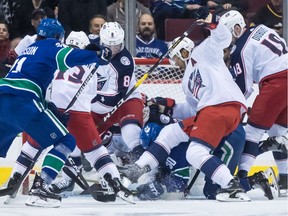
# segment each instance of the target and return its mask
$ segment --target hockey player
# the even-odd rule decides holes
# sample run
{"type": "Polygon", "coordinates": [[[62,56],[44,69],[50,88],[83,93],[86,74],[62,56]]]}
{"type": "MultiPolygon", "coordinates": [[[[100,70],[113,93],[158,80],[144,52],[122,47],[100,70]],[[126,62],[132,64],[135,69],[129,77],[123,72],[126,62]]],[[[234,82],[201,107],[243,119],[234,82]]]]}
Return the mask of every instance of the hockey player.
{"type": "Polygon", "coordinates": [[[287,75],[288,49],[284,39],[279,36],[275,31],[263,25],[254,26],[249,29],[245,27],[245,22],[243,16],[237,11],[232,10],[222,15],[221,20],[229,29],[232,34],[233,40],[233,45],[230,58],[235,80],[247,99],[252,92],[253,83],[259,84],[259,93],[256,98],[249,114],[248,122],[246,128],[246,143],[239,167],[239,177],[243,178],[247,177],[247,174],[254,162],[257,155],[263,151],[271,150],[282,151],[282,153],[277,152],[273,152],[274,157],[278,166],[280,175],[280,182],[286,182],[286,190],[287,188],[287,151],[288,147],[287,130],[287,75]],[[273,135],[266,141],[262,143],[261,152],[258,151],[259,147],[259,143],[265,132],[270,130],[272,127],[273,135]]]}
{"type": "Polygon", "coordinates": [[[93,63],[103,65],[108,63],[110,54],[110,50],[106,48],[100,49],[98,55],[95,51],[79,50],[65,47],[60,42],[64,36],[64,30],[61,24],[56,20],[47,18],[42,20],[37,29],[37,33],[38,37],[36,42],[28,47],[16,60],[7,76],[0,80],[0,109],[2,114],[0,119],[1,125],[0,132],[1,136],[0,153],[0,157],[5,157],[8,150],[14,138],[20,133],[25,131],[44,148],[52,145],[52,149],[48,153],[44,160],[40,176],[36,175],[26,205],[36,206],[59,207],[62,198],[48,191],[48,187],[56,177],[70,154],[75,149],[75,139],[54,115],[46,107],[45,96],[47,87],[52,80],[54,72],[58,69],[63,71],[76,65],[83,65],[93,63]]]}
{"type": "MultiPolygon", "coordinates": [[[[94,75],[83,90],[74,104],[69,110],[69,120],[67,123],[67,127],[71,134],[75,137],[77,146],[74,151],[70,155],[76,165],[80,168],[81,164],[81,150],[85,155],[91,164],[95,164],[95,169],[99,172],[100,176],[111,175],[112,177],[110,184],[116,194],[121,190],[125,190],[125,192],[130,192],[121,185],[119,173],[115,165],[112,161],[105,147],[101,145],[101,139],[93,121],[90,111],[91,111],[91,101],[94,97],[97,89],[97,75],[94,75]],[[100,147],[95,148],[96,144],[100,147]],[[82,136],[85,132],[86,136],[82,136]]],[[[59,108],[60,112],[64,112],[68,105],[70,103],[82,84],[90,74],[92,69],[96,69],[94,64],[72,67],[64,72],[59,70],[57,70],[52,81],[51,85],[48,89],[46,99],[53,102],[56,106],[55,109],[59,108]]],[[[83,32],[76,32],[72,31],[66,39],[66,44],[70,47],[78,48],[82,49],[86,48],[90,49],[88,36],[83,32]]],[[[65,191],[72,191],[74,187],[74,180],[62,172],[64,177],[58,182],[51,185],[50,190],[54,193],[59,194],[65,191]]],[[[20,164],[24,167],[29,167],[29,164],[22,164],[21,163],[24,157],[32,151],[39,148],[37,143],[28,136],[28,141],[24,145],[20,156],[17,160],[18,166],[14,167],[14,170],[21,169],[20,164]]],[[[77,174],[74,168],[67,162],[66,167],[70,169],[76,176],[77,174]]],[[[21,170],[17,172],[21,174],[21,170]]]]}
{"type": "MultiPolygon", "coordinates": [[[[123,170],[137,178],[144,172],[158,166],[159,162],[166,158],[174,147],[184,140],[189,139],[190,143],[186,155],[187,161],[194,167],[201,170],[204,174],[214,182],[221,186],[217,191],[216,199],[220,201],[251,201],[237,179],[235,179],[226,165],[218,158],[209,152],[215,149],[219,144],[221,139],[235,130],[240,123],[241,115],[246,109],[245,102],[245,98],[232,78],[223,60],[223,49],[230,45],[232,38],[228,28],[220,22],[217,28],[211,31],[211,37],[207,38],[198,46],[193,49],[190,56],[186,56],[184,60],[189,60],[187,64],[184,76],[182,82],[183,89],[186,96],[187,103],[190,105],[190,109],[195,110],[196,114],[195,116],[185,119],[178,123],[171,124],[165,127],[161,132],[162,135],[157,137],[155,144],[150,147],[133,165],[123,170]],[[212,61],[214,64],[207,64],[212,61]]],[[[175,49],[178,56],[184,58],[177,52],[185,47],[178,44],[175,49]]],[[[174,58],[172,51],[171,58],[174,58]]]]}
{"type": "Polygon", "coordinates": [[[92,116],[100,134],[106,131],[115,124],[119,124],[124,142],[125,142],[131,151],[135,152],[143,150],[139,141],[139,136],[143,123],[143,117],[142,110],[144,108],[140,93],[136,89],[128,98],[107,120],[103,119],[125,95],[136,83],[134,71],[134,61],[131,54],[129,52],[124,46],[124,31],[120,25],[116,22],[106,22],[102,27],[100,31],[99,43],[110,48],[112,51],[111,63],[98,69],[98,93],[92,101],[92,116]]]}

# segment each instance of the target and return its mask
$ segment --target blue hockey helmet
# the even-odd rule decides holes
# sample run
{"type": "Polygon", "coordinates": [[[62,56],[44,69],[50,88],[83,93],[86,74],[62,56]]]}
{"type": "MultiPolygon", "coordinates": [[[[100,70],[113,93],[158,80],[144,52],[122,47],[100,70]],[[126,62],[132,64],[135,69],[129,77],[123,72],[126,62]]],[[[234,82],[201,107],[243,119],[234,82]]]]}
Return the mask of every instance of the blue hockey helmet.
{"type": "Polygon", "coordinates": [[[153,122],[148,122],[141,131],[140,134],[140,142],[142,146],[144,149],[148,149],[149,145],[154,141],[155,141],[161,130],[162,130],[163,126],[162,126],[158,124],[153,122]]]}
{"type": "Polygon", "coordinates": [[[54,38],[59,40],[60,41],[64,39],[64,36],[65,32],[63,27],[59,21],[55,19],[51,18],[44,18],[46,19],[42,19],[37,29],[37,35],[40,36],[47,38],[54,38]]]}

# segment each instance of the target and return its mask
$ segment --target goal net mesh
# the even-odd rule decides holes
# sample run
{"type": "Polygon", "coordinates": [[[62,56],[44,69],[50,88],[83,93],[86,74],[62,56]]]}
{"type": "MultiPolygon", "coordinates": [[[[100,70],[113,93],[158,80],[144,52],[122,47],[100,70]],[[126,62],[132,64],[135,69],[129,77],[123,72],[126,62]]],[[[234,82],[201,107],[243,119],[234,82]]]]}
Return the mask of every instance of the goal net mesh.
{"type": "MultiPolygon", "coordinates": [[[[145,94],[150,98],[159,96],[164,97],[169,97],[175,99],[179,103],[185,101],[185,97],[182,89],[181,80],[183,76],[184,72],[178,67],[171,65],[168,59],[164,59],[159,66],[158,65],[155,69],[139,87],[138,86],[139,91],[145,94]]],[[[141,59],[137,58],[139,59],[135,59],[135,71],[136,79],[139,80],[159,59],[141,59]]]]}

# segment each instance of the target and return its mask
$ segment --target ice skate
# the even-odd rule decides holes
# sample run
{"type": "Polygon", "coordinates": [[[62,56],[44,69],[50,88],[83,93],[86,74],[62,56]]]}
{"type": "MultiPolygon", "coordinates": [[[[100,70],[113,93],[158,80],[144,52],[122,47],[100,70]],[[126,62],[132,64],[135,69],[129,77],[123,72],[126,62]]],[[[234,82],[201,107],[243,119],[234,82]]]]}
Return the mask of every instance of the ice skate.
{"type": "Polygon", "coordinates": [[[148,172],[152,170],[150,168],[149,166],[145,166],[142,168],[135,164],[130,164],[132,165],[128,165],[119,167],[119,166],[117,167],[120,173],[127,177],[129,179],[133,182],[137,182],[138,178],[143,175],[143,174],[148,172]]]}
{"type": "Polygon", "coordinates": [[[120,180],[121,179],[115,178],[113,180],[111,174],[107,173],[104,176],[104,178],[108,183],[110,187],[114,190],[114,192],[117,196],[118,197],[127,202],[132,204],[136,204],[135,203],[133,199],[133,195],[131,191],[125,187],[123,185],[120,180]]]}
{"type": "Polygon", "coordinates": [[[263,152],[270,151],[277,151],[285,153],[287,153],[288,147],[288,141],[287,137],[283,136],[273,136],[275,137],[270,137],[266,140],[261,143],[259,147],[261,148],[263,152]]]}
{"type": "Polygon", "coordinates": [[[75,182],[71,179],[63,179],[58,182],[54,184],[52,184],[49,188],[49,190],[53,193],[61,195],[63,197],[68,197],[72,192],[74,188],[75,184],[75,182]]]}
{"type": "MultiPolygon", "coordinates": [[[[20,173],[16,172],[15,172],[11,178],[10,178],[8,183],[7,188],[10,187],[11,187],[18,183],[21,179],[22,175],[20,173]]],[[[4,204],[8,204],[10,201],[10,200],[15,198],[18,192],[20,185],[19,186],[16,190],[11,191],[11,194],[9,194],[4,202],[4,204]]]]}
{"type": "Polygon", "coordinates": [[[255,173],[251,176],[248,177],[248,182],[249,180],[250,185],[253,189],[258,188],[259,188],[263,191],[265,196],[270,200],[272,200],[274,198],[268,180],[265,175],[263,171],[258,171],[260,172],[255,173]]]}
{"type": "Polygon", "coordinates": [[[279,197],[287,197],[288,195],[288,187],[287,183],[288,179],[288,175],[286,174],[279,174],[278,184],[279,186],[279,197]]]}
{"type": "Polygon", "coordinates": [[[221,188],[217,190],[216,195],[216,200],[224,202],[244,202],[251,201],[251,200],[240,185],[239,181],[235,179],[232,179],[229,183],[227,188],[221,188]]]}
{"type": "Polygon", "coordinates": [[[38,176],[36,172],[32,188],[31,189],[29,193],[29,197],[25,204],[28,206],[39,207],[55,208],[60,207],[61,199],[62,198],[58,195],[54,194],[49,191],[48,186],[43,179],[39,176],[38,176]]]}

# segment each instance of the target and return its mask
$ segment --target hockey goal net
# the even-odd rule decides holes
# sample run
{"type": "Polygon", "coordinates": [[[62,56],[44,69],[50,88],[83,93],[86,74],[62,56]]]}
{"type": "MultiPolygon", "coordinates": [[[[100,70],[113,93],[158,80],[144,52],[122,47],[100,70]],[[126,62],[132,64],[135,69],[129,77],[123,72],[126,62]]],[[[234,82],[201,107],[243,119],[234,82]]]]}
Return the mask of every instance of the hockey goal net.
{"type": "MultiPolygon", "coordinates": [[[[171,65],[168,59],[164,59],[155,69],[148,77],[138,88],[140,92],[146,94],[150,98],[159,96],[164,97],[169,97],[175,99],[177,103],[185,101],[185,97],[182,89],[181,80],[184,74],[184,72],[178,67],[171,65]]],[[[135,58],[135,71],[136,79],[139,80],[156,62],[157,64],[158,59],[135,58]]]]}

